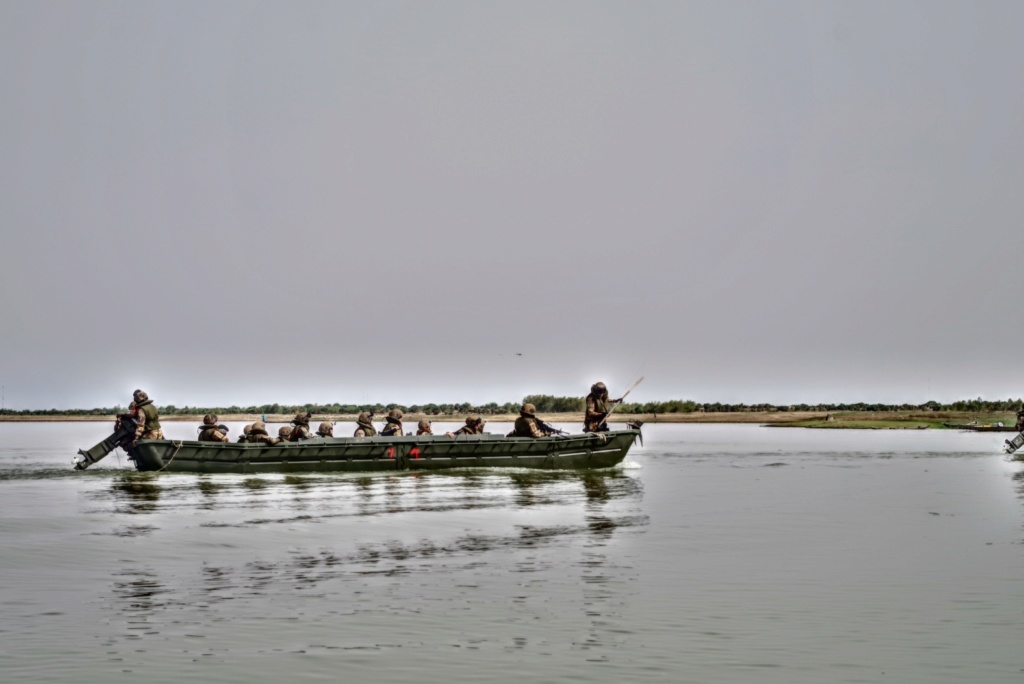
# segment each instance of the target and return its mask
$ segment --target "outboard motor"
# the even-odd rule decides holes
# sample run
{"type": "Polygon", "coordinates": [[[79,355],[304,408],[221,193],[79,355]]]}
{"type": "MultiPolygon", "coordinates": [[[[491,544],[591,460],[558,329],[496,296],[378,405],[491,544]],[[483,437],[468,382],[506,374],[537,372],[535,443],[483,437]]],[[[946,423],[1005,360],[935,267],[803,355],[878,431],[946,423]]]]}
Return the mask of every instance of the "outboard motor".
{"type": "Polygon", "coordinates": [[[105,439],[88,450],[79,450],[78,454],[83,457],[75,462],[75,470],[83,470],[102,459],[116,448],[120,447],[128,451],[134,439],[136,427],[136,423],[131,414],[122,414],[117,417],[116,430],[105,439]]]}
{"type": "Polygon", "coordinates": [[[1005,445],[1004,449],[1007,454],[1012,455],[1022,446],[1024,446],[1024,432],[1022,432],[1011,440],[1005,440],[1005,445]]]}

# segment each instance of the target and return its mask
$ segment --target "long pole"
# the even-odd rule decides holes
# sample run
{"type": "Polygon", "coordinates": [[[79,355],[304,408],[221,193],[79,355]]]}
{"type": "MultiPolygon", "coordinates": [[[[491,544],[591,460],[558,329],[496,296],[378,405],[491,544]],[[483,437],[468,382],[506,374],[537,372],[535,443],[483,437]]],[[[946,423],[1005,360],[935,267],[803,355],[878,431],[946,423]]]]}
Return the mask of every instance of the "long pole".
{"type": "Polygon", "coordinates": [[[619,402],[615,403],[602,420],[600,424],[605,425],[608,418],[626,397],[645,379],[642,375],[620,398],[619,402]]]}

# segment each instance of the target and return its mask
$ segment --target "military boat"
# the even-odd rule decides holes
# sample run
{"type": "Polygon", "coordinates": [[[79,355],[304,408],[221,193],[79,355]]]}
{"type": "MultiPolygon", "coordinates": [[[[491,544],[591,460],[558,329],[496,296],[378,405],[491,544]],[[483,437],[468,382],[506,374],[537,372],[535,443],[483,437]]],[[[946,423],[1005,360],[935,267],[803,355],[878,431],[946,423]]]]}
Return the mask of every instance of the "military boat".
{"type": "Polygon", "coordinates": [[[630,424],[627,429],[596,433],[560,434],[541,438],[509,437],[487,434],[459,436],[455,438],[439,435],[389,437],[315,438],[271,445],[256,443],[225,443],[182,440],[143,440],[133,445],[134,425],[128,420],[106,439],[89,450],[80,450],[76,469],[85,469],[119,447],[124,447],[137,470],[204,473],[234,473],[429,470],[457,468],[497,467],[553,469],[581,469],[608,468],[621,463],[636,440],[642,438],[639,425],[630,424]]]}

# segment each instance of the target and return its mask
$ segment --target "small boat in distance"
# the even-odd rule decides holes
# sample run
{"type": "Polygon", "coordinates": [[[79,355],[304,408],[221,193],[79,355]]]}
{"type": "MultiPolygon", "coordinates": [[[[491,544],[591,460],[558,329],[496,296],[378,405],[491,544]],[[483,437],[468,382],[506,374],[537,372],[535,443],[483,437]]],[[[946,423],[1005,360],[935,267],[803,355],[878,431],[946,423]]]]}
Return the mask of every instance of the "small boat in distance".
{"type": "Polygon", "coordinates": [[[443,435],[380,437],[313,438],[296,442],[281,442],[276,444],[203,442],[191,440],[144,440],[132,445],[135,425],[123,424],[117,431],[89,450],[80,450],[76,469],[84,470],[119,446],[126,449],[137,470],[145,472],[163,471],[205,473],[234,473],[429,470],[457,468],[497,467],[553,469],[583,469],[608,468],[621,463],[636,440],[642,436],[638,424],[629,424],[628,429],[594,433],[564,434],[535,438],[485,434],[450,437],[443,435]]]}
{"type": "Polygon", "coordinates": [[[1019,431],[1014,426],[970,423],[964,424],[942,423],[946,428],[980,432],[1008,432],[1015,433],[1019,431]]]}

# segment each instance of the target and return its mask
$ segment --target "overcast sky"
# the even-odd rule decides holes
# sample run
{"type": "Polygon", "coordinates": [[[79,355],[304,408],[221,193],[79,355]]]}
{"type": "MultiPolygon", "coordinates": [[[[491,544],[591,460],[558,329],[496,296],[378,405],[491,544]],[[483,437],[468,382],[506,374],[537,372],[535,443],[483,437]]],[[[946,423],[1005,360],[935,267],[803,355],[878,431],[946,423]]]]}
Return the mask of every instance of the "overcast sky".
{"type": "Polygon", "coordinates": [[[690,398],[700,401],[913,401],[1022,396],[1024,210],[1024,2],[721,2],[40,2],[0,0],[0,378],[7,408],[123,406],[139,386],[161,404],[192,405],[328,402],[513,401],[528,393],[583,395],[600,378],[617,394],[643,374],[636,400],[690,398]]]}

